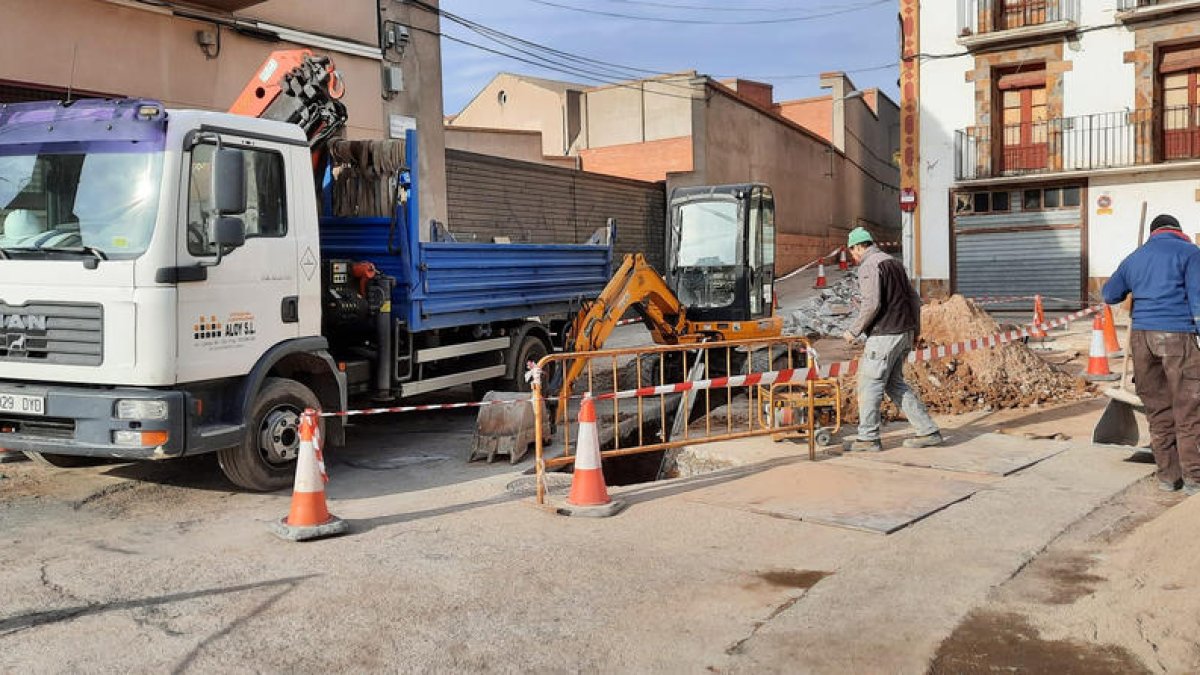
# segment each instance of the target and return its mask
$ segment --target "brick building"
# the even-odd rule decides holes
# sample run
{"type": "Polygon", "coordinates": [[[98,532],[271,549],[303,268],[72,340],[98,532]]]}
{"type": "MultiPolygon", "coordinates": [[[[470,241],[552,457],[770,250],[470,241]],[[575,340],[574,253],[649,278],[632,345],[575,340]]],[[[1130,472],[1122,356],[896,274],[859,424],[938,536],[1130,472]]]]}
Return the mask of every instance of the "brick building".
{"type": "Polygon", "coordinates": [[[902,67],[902,185],[917,192],[919,206],[911,221],[915,254],[911,264],[925,294],[953,291],[969,295],[1020,295],[1037,293],[1064,299],[1059,306],[1081,305],[1137,244],[1138,222],[1143,201],[1152,215],[1167,212],[1177,216],[1191,235],[1200,230],[1200,3],[1195,0],[959,0],[954,13],[941,1],[901,0],[905,58],[902,67]]]}

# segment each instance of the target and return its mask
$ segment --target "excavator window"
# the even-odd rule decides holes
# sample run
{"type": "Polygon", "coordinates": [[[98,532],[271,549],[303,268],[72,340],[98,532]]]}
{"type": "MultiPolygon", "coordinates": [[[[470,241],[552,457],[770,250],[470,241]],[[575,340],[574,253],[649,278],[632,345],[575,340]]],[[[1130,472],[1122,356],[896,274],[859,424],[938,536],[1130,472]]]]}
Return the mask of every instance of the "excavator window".
{"type": "Polygon", "coordinates": [[[680,301],[686,306],[694,308],[722,308],[731,306],[736,302],[737,269],[740,264],[743,241],[742,214],[739,202],[733,199],[691,202],[679,206],[674,219],[676,249],[673,256],[672,274],[680,301]]]}

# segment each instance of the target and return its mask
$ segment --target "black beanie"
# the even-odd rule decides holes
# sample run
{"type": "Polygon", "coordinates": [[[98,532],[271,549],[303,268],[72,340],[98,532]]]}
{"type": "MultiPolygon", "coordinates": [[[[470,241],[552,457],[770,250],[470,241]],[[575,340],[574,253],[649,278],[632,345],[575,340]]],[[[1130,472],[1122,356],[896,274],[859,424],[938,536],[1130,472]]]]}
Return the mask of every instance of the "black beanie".
{"type": "Polygon", "coordinates": [[[1153,232],[1163,228],[1167,229],[1182,230],[1181,226],[1177,219],[1170,215],[1163,214],[1155,217],[1150,226],[1150,231],[1153,232]]]}

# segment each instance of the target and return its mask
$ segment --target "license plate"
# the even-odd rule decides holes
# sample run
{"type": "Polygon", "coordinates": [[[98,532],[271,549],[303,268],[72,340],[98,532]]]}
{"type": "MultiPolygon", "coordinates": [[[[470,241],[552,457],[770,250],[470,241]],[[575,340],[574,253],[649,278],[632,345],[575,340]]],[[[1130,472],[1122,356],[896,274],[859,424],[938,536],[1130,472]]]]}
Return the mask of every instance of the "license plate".
{"type": "Polygon", "coordinates": [[[0,393],[0,412],[7,412],[28,415],[35,415],[40,416],[45,415],[45,398],[41,396],[36,396],[20,394],[0,393]]]}

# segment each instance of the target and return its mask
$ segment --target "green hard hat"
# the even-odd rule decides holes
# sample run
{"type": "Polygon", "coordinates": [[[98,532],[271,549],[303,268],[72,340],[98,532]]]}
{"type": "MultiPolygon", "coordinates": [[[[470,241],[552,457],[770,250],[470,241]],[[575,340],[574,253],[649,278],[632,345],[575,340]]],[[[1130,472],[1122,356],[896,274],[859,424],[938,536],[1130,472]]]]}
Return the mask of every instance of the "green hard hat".
{"type": "Polygon", "coordinates": [[[864,227],[857,227],[849,233],[848,242],[847,246],[851,247],[862,244],[873,242],[873,236],[864,227]]]}

